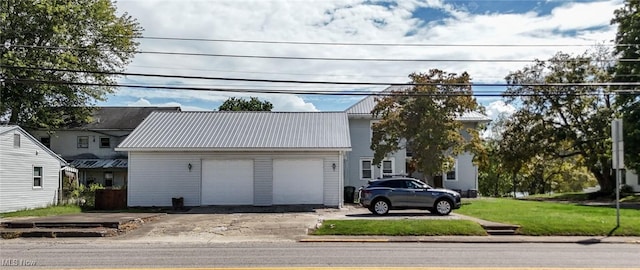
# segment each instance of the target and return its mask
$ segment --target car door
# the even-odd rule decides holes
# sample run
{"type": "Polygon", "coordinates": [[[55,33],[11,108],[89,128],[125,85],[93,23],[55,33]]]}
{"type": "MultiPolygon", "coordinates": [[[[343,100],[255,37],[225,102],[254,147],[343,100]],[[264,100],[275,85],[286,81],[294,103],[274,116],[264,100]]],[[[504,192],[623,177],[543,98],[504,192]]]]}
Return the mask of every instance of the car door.
{"type": "Polygon", "coordinates": [[[409,185],[413,191],[413,196],[411,202],[411,207],[422,208],[429,208],[433,206],[438,195],[438,193],[434,192],[427,188],[425,184],[417,181],[410,181],[409,185]]]}
{"type": "Polygon", "coordinates": [[[391,203],[392,207],[409,207],[410,203],[414,196],[413,191],[407,189],[405,181],[394,180],[390,180],[385,183],[386,187],[390,188],[389,193],[388,191],[387,196],[391,203]]]}

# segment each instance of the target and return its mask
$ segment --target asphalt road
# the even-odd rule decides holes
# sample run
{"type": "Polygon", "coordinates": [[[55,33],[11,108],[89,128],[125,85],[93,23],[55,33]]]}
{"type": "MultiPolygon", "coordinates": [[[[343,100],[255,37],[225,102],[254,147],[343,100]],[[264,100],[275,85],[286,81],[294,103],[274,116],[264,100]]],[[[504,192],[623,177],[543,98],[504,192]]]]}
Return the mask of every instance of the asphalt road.
{"type": "Polygon", "coordinates": [[[14,240],[0,240],[0,268],[9,269],[5,266],[20,266],[19,269],[38,268],[153,268],[176,267],[182,268],[205,267],[440,267],[444,269],[450,267],[507,267],[524,268],[528,267],[579,268],[584,267],[607,268],[633,268],[640,269],[640,245],[636,244],[526,244],[402,243],[294,243],[275,242],[219,243],[183,243],[177,242],[135,243],[119,241],[83,240],[61,240],[18,239],[14,240]]]}

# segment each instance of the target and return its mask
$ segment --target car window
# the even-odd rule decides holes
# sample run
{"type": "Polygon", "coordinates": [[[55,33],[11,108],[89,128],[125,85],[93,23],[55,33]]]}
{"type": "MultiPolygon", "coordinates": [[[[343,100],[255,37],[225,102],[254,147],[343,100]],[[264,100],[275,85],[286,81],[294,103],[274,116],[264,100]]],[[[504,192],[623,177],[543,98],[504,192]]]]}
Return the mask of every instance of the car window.
{"type": "Polygon", "coordinates": [[[384,185],[385,187],[396,188],[405,188],[407,187],[405,181],[402,181],[394,180],[392,181],[385,181],[384,185]]]}
{"type": "Polygon", "coordinates": [[[407,186],[412,189],[422,189],[424,188],[424,184],[417,181],[414,181],[410,180],[408,181],[407,182],[407,186]]]}

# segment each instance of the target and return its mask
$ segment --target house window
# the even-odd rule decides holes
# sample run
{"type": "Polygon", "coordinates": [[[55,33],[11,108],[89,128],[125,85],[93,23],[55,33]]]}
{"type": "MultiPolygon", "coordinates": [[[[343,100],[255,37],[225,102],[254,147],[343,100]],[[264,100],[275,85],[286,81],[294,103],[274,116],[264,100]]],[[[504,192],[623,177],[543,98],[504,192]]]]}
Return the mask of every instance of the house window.
{"type": "Polygon", "coordinates": [[[454,164],[454,166],[450,171],[446,172],[445,179],[447,181],[457,181],[457,159],[454,164]]]}
{"type": "Polygon", "coordinates": [[[40,140],[41,143],[45,146],[49,148],[50,148],[50,137],[41,137],[40,140]]]}
{"type": "Polygon", "coordinates": [[[104,173],[105,187],[112,187],[113,185],[113,172],[106,172],[104,173]]]}
{"type": "Polygon", "coordinates": [[[360,162],[360,178],[364,180],[369,179],[373,179],[373,161],[370,159],[361,159],[360,162]]]}
{"type": "Polygon", "coordinates": [[[14,134],[14,138],[13,143],[14,148],[20,148],[20,134],[14,134]]]}
{"type": "Polygon", "coordinates": [[[41,188],[42,186],[42,167],[33,167],[33,187],[41,188]]]}
{"type": "Polygon", "coordinates": [[[109,148],[111,147],[110,142],[110,138],[108,137],[101,137],[100,140],[100,148],[109,148]]]}
{"type": "Polygon", "coordinates": [[[393,159],[387,159],[382,161],[382,174],[383,176],[388,175],[393,175],[394,173],[394,164],[393,159]]]}
{"type": "Polygon", "coordinates": [[[89,140],[88,136],[78,136],[77,139],[77,148],[88,148],[89,140]]]}

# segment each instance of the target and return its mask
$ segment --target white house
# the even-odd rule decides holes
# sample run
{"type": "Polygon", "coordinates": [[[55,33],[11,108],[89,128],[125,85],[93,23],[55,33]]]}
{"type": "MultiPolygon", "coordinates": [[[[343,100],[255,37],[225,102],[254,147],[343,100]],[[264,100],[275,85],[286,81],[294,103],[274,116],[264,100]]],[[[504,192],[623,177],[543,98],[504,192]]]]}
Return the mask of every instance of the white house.
{"type": "MultiPolygon", "coordinates": [[[[407,167],[407,162],[411,157],[411,152],[403,149],[389,155],[379,164],[373,164],[373,158],[374,154],[370,147],[372,135],[372,124],[380,120],[373,117],[371,113],[376,104],[375,96],[368,96],[344,111],[348,114],[352,151],[347,154],[345,162],[347,166],[345,173],[345,185],[357,187],[366,185],[368,181],[388,175],[406,175],[410,172],[407,167]]],[[[463,195],[470,191],[478,191],[478,168],[472,163],[473,154],[466,152],[459,155],[455,158],[454,169],[428,180],[429,184],[438,187],[442,187],[461,191],[463,195]]],[[[481,123],[489,122],[490,118],[483,114],[476,112],[469,112],[456,119],[463,123],[464,128],[475,128],[481,123]]],[[[394,86],[383,91],[399,90],[403,87],[394,86]]],[[[462,129],[462,135],[468,139],[469,135],[462,129]]]]}
{"type": "Polygon", "coordinates": [[[180,111],[180,107],[97,107],[91,116],[91,122],[77,126],[67,126],[54,130],[27,130],[44,145],[48,147],[67,161],[71,166],[79,170],[78,181],[83,184],[97,183],[107,187],[116,187],[127,186],[127,171],[128,161],[125,153],[115,151],[115,147],[125,139],[151,112],[159,110],[168,111],[180,111]]]}
{"type": "Polygon", "coordinates": [[[152,112],[115,150],[128,152],[128,206],[172,206],[172,198],[182,197],[185,206],[218,205],[252,205],[259,206],[301,204],[308,204],[340,207],[342,203],[344,181],[343,162],[346,152],[351,150],[347,115],[343,112],[152,112]]]}
{"type": "Polygon", "coordinates": [[[57,203],[61,179],[61,169],[67,162],[49,149],[28,133],[18,126],[0,126],[0,212],[8,212],[26,209],[44,207],[57,203]]]}

